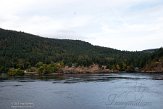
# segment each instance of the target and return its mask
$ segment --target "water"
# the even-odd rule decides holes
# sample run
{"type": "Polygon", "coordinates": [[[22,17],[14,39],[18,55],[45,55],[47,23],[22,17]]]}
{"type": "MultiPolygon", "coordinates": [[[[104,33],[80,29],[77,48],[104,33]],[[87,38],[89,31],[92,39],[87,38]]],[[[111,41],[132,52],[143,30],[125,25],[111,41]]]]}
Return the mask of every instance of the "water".
{"type": "Polygon", "coordinates": [[[0,109],[163,109],[163,74],[143,74],[139,73],[135,74],[125,73],[121,73],[119,74],[91,74],[65,75],[53,78],[54,77],[43,77],[40,79],[18,78],[11,79],[7,80],[1,80],[0,85],[0,109]]]}

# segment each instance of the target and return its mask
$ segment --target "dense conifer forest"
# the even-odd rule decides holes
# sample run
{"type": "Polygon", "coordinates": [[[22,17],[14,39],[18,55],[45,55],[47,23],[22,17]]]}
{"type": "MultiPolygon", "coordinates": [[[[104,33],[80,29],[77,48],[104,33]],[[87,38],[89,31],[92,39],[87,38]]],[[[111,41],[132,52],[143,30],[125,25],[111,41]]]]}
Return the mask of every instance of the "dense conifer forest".
{"type": "Polygon", "coordinates": [[[131,71],[136,67],[140,69],[147,67],[151,62],[160,61],[159,59],[163,56],[163,50],[162,48],[158,49],[139,51],[132,51],[134,52],[126,51],[121,51],[116,49],[104,47],[97,46],[90,44],[90,43],[78,40],[60,39],[54,39],[46,38],[22,32],[0,29],[0,73],[5,73],[12,69],[11,68],[23,70],[38,66],[41,63],[45,65],[49,65],[52,64],[52,66],[57,63],[62,63],[59,65],[66,66],[89,66],[93,64],[97,64],[100,66],[106,65],[108,69],[116,69],[122,71],[131,71]]]}

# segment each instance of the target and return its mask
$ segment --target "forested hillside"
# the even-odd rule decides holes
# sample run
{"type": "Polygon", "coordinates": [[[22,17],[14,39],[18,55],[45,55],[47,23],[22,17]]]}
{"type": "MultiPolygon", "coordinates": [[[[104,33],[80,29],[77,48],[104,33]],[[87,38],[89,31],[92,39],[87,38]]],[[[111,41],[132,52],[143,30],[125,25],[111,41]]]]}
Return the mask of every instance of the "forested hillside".
{"type": "Polygon", "coordinates": [[[152,55],[153,53],[145,51],[137,52],[122,51],[110,48],[103,47],[91,45],[90,43],[78,40],[56,39],[54,39],[46,38],[30,34],[22,32],[0,29],[0,72],[7,72],[9,68],[19,68],[23,70],[26,69],[33,67],[37,65],[37,63],[41,62],[45,64],[49,64],[58,62],[62,62],[64,65],[71,66],[88,66],[93,64],[97,64],[101,66],[105,65],[110,69],[117,69],[123,71],[132,69],[136,67],[141,68],[143,68],[148,62],[149,64],[149,59],[152,55]]]}
{"type": "Polygon", "coordinates": [[[144,71],[149,72],[163,72],[163,48],[158,49],[156,52],[153,53],[148,62],[145,66],[144,69],[144,71]]]}

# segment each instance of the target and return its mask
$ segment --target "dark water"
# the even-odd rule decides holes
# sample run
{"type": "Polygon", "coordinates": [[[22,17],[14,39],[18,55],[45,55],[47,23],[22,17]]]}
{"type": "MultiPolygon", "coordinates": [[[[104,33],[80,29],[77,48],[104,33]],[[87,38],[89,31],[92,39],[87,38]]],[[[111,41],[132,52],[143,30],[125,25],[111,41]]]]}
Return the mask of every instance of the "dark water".
{"type": "Polygon", "coordinates": [[[53,78],[54,77],[42,77],[42,80],[40,79],[18,78],[9,80],[1,80],[0,85],[0,109],[163,109],[163,74],[144,74],[138,73],[136,74],[122,73],[120,74],[96,74],[88,75],[84,74],[76,75],[66,75],[53,78]]]}

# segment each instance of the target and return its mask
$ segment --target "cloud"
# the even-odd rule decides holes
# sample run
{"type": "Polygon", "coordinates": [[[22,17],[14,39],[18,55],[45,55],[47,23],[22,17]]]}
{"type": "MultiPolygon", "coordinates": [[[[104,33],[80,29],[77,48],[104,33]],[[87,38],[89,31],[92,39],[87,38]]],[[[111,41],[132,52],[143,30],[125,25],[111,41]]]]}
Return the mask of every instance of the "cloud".
{"type": "Polygon", "coordinates": [[[160,40],[163,40],[163,33],[161,29],[163,24],[163,2],[160,0],[94,0],[88,0],[90,1],[82,0],[11,0],[13,1],[5,0],[1,0],[0,9],[0,23],[2,28],[28,32],[31,33],[47,37],[55,38],[59,38],[78,39],[88,41],[96,45],[98,45],[120,49],[131,50],[141,50],[147,48],[151,48],[163,46],[160,40]]]}

